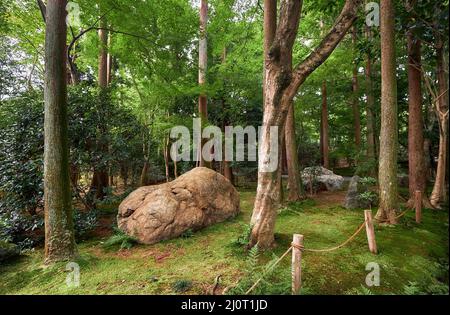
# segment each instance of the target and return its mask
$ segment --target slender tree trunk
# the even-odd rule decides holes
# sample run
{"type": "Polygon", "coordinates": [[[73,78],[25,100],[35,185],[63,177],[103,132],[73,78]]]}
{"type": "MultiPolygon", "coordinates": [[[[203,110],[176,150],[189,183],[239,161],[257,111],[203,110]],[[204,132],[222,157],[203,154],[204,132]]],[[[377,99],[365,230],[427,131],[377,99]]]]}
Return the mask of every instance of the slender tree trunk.
{"type": "Polygon", "coordinates": [[[395,212],[398,206],[397,160],[398,142],[397,101],[396,61],[395,42],[395,31],[394,26],[395,22],[394,5],[392,0],[381,0],[381,19],[380,23],[381,29],[381,76],[382,81],[381,102],[381,121],[380,144],[379,169],[379,177],[380,199],[379,209],[376,216],[377,220],[387,220],[392,224],[396,223],[395,212]]]}
{"type": "MultiPolygon", "coordinates": [[[[100,43],[98,63],[98,85],[100,88],[100,106],[104,106],[104,95],[108,82],[108,69],[107,62],[108,56],[107,52],[108,38],[108,32],[102,29],[101,28],[98,32],[100,43]]],[[[95,191],[96,199],[102,200],[105,195],[104,189],[108,187],[108,167],[99,167],[95,165],[91,185],[90,191],[95,191]]],[[[104,135],[106,132],[105,122],[101,121],[98,127],[100,134],[104,135]]],[[[106,144],[101,144],[97,140],[97,144],[102,152],[107,152],[108,148],[106,144]]],[[[100,27],[105,29],[106,25],[104,17],[100,21],[100,27]]]]}
{"type": "Polygon", "coordinates": [[[165,168],[166,178],[166,182],[169,182],[170,180],[170,176],[169,157],[169,136],[165,136],[167,137],[164,140],[164,154],[165,168]]]}
{"type": "Polygon", "coordinates": [[[289,188],[288,201],[296,201],[300,200],[304,198],[304,194],[301,180],[300,171],[300,167],[298,157],[296,140],[295,131],[295,121],[294,104],[290,105],[288,114],[286,122],[285,133],[286,149],[286,153],[288,173],[288,184],[289,188]]]}
{"type": "Polygon", "coordinates": [[[322,155],[323,167],[327,169],[331,168],[330,167],[329,162],[329,145],[328,122],[327,89],[327,85],[326,81],[323,81],[322,86],[322,96],[321,119],[321,124],[322,130],[321,128],[322,140],[322,151],[323,157],[322,155]]]}
{"type": "Polygon", "coordinates": [[[409,104],[408,127],[408,142],[409,188],[409,196],[408,207],[414,207],[415,191],[421,190],[425,205],[428,206],[427,198],[425,189],[426,185],[425,155],[424,148],[422,105],[421,72],[421,44],[420,40],[416,38],[410,30],[407,35],[408,49],[408,76],[409,104]]]}
{"type": "MultiPolygon", "coordinates": [[[[366,56],[365,81],[366,79],[366,95],[367,97],[366,110],[367,146],[367,157],[369,161],[374,161],[376,157],[375,140],[374,103],[375,104],[374,96],[373,92],[372,69],[372,64],[371,53],[369,52],[366,56]]],[[[366,36],[369,41],[372,39],[371,31],[368,27],[366,31],[366,36]]],[[[375,171],[370,175],[375,175],[377,171],[375,171]]]]}
{"type": "MultiPolygon", "coordinates": [[[[353,93],[352,100],[352,109],[353,113],[354,131],[356,152],[360,152],[361,140],[361,125],[360,121],[359,102],[359,97],[358,70],[358,66],[356,60],[353,68],[352,89],[353,93]]],[[[356,50],[357,36],[357,30],[355,26],[353,26],[353,31],[352,36],[353,44],[356,50]]]]}
{"type": "Polygon", "coordinates": [[[438,162],[437,165],[435,182],[430,199],[431,203],[434,207],[440,208],[440,202],[446,199],[446,191],[445,187],[446,179],[446,170],[448,142],[448,117],[449,113],[448,100],[448,87],[447,76],[445,72],[446,64],[444,57],[444,43],[441,34],[437,31],[435,32],[436,42],[437,70],[438,88],[436,109],[436,113],[438,118],[439,128],[440,133],[439,144],[438,162]]]}
{"type": "Polygon", "coordinates": [[[274,245],[274,230],[280,193],[280,181],[281,177],[280,162],[281,152],[280,147],[284,133],[284,129],[289,108],[300,86],[312,72],[326,60],[346,33],[353,23],[356,17],[356,8],[362,2],[358,0],[347,0],[342,11],[333,27],[314,51],[292,70],[292,49],[297,33],[301,13],[302,1],[296,0],[286,0],[281,2],[279,23],[277,27],[275,38],[266,57],[267,61],[265,65],[265,80],[264,115],[259,144],[259,156],[258,187],[251,221],[252,229],[249,244],[250,248],[258,243],[258,248],[268,248],[274,245]],[[278,127],[278,132],[272,139],[271,134],[271,127],[278,127]],[[270,167],[272,163],[278,166],[275,171],[270,167]],[[277,156],[279,161],[273,161],[277,156]],[[277,145],[272,141],[278,141],[277,145]]]}
{"type": "MultiPolygon", "coordinates": [[[[199,52],[199,78],[198,82],[201,87],[205,86],[206,82],[207,62],[207,31],[208,9],[208,0],[201,0],[200,7],[200,29],[199,52]]],[[[207,103],[207,95],[202,91],[199,97],[198,111],[202,122],[202,127],[208,118],[207,103]]],[[[202,150],[205,140],[201,137],[201,142],[198,148],[198,153],[199,165],[202,167],[211,167],[211,163],[204,160],[203,157],[202,150]]]]}
{"type": "Polygon", "coordinates": [[[46,17],[45,52],[45,84],[44,88],[45,102],[45,110],[44,133],[45,140],[44,155],[44,201],[45,223],[45,263],[51,263],[57,261],[72,259],[76,254],[73,225],[69,170],[69,162],[67,108],[66,50],[67,27],[65,22],[66,14],[65,8],[67,3],[65,0],[50,0],[47,2],[46,17]]]}
{"type": "MultiPolygon", "coordinates": [[[[268,54],[271,46],[275,37],[276,30],[277,24],[277,0],[264,0],[264,26],[263,24],[264,32],[264,65],[269,61],[268,54]]],[[[265,71],[263,71],[263,82],[265,82],[265,71]]],[[[263,100],[265,94],[264,89],[265,91],[265,87],[263,84],[263,100]]],[[[264,101],[263,104],[264,106],[264,101]]]]}
{"type": "Polygon", "coordinates": [[[149,184],[148,174],[149,168],[149,164],[148,160],[145,160],[141,173],[140,178],[140,186],[145,186],[149,184]]]}

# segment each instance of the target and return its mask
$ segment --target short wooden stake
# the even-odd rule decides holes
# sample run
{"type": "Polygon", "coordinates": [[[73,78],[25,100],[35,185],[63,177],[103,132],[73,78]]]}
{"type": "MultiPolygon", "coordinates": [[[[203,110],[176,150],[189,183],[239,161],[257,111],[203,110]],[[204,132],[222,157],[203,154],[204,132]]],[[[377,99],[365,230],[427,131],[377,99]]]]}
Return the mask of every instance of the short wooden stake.
{"type": "Polygon", "coordinates": [[[366,210],[364,211],[365,219],[365,223],[367,236],[370,253],[377,254],[377,247],[375,237],[374,227],[372,217],[372,211],[370,210],[366,210]]]}
{"type": "Polygon", "coordinates": [[[416,191],[415,192],[415,217],[416,223],[419,223],[420,225],[422,218],[422,192],[418,190],[416,191]]]}
{"type": "Polygon", "coordinates": [[[293,236],[293,245],[295,245],[292,249],[292,294],[295,295],[299,294],[301,287],[301,267],[302,251],[303,250],[299,249],[303,247],[303,235],[295,234],[293,236]]]}

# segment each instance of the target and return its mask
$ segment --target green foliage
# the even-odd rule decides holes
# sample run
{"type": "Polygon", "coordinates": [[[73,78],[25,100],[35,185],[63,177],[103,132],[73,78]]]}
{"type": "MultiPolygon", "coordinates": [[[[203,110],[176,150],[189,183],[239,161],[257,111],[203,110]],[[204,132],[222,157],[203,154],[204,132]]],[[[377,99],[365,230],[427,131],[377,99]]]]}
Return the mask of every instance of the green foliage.
{"type": "Polygon", "coordinates": [[[346,291],[345,294],[350,295],[374,295],[374,293],[368,288],[363,285],[360,285],[359,287],[351,289],[346,291]]]}
{"type": "Polygon", "coordinates": [[[192,238],[190,237],[194,236],[194,231],[191,229],[189,229],[187,230],[181,234],[181,237],[186,239],[187,238],[192,238]]]}
{"type": "Polygon", "coordinates": [[[188,291],[192,286],[192,281],[188,280],[176,280],[172,285],[172,289],[177,293],[184,293],[188,291]]]}
{"type": "Polygon", "coordinates": [[[119,249],[119,250],[132,248],[136,243],[137,245],[137,240],[134,238],[126,234],[122,231],[117,228],[115,228],[115,234],[112,236],[101,245],[105,249],[119,249]]]}
{"type": "Polygon", "coordinates": [[[252,225],[250,224],[241,224],[242,231],[241,234],[230,242],[231,245],[237,247],[241,248],[248,245],[249,243],[250,238],[252,229],[252,225]]]}
{"type": "Polygon", "coordinates": [[[291,286],[291,278],[286,275],[283,268],[276,264],[279,258],[279,257],[273,254],[272,259],[265,265],[259,265],[260,252],[257,246],[253,246],[248,252],[246,263],[245,274],[236,287],[232,288],[229,292],[231,294],[245,294],[249,288],[260,279],[261,279],[258,285],[254,288],[250,294],[263,294],[267,295],[278,294],[290,294],[291,286]]]}
{"type": "Polygon", "coordinates": [[[76,208],[73,212],[73,218],[75,234],[76,240],[79,241],[86,238],[92,230],[93,231],[98,225],[98,216],[96,211],[87,211],[83,212],[76,208]]]}
{"type": "Polygon", "coordinates": [[[12,244],[0,239],[0,263],[2,263],[9,260],[19,256],[20,255],[20,251],[19,247],[13,244],[12,244]]]}

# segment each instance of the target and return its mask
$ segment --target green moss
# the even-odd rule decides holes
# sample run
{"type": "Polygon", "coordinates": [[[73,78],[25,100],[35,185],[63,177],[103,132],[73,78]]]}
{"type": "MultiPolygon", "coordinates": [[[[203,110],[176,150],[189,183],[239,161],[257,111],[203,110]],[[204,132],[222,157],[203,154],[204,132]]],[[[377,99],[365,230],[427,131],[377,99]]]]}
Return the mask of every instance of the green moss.
{"type": "MultiPolygon", "coordinates": [[[[0,266],[0,294],[206,294],[210,292],[217,276],[221,275],[221,287],[231,286],[245,276],[247,257],[246,250],[229,245],[244,233],[250,219],[255,195],[254,190],[241,190],[241,213],[235,218],[193,233],[190,237],[171,240],[148,246],[138,245],[130,249],[106,250],[102,245],[108,238],[85,241],[78,245],[79,257],[76,262],[80,265],[80,288],[69,288],[66,284],[66,264],[62,263],[49,267],[43,267],[43,249],[38,249],[17,260],[0,266]],[[175,283],[189,282],[189,288],[180,291],[175,283]]],[[[364,230],[348,245],[333,252],[323,253],[303,252],[303,281],[306,294],[401,294],[407,292],[440,292],[443,284],[448,284],[448,212],[424,209],[423,224],[417,225],[413,219],[414,213],[409,211],[397,226],[376,226],[376,237],[379,255],[369,254],[364,230]],[[367,272],[365,268],[369,261],[380,264],[381,283],[379,287],[366,288],[365,283],[367,272]],[[410,282],[416,283],[416,287],[411,287],[410,282]]],[[[261,266],[273,260],[273,255],[281,256],[289,246],[294,233],[304,234],[305,248],[328,248],[339,244],[347,239],[364,220],[363,212],[358,210],[346,210],[336,204],[318,208],[313,199],[290,204],[279,215],[276,225],[276,239],[278,246],[273,250],[259,255],[258,262],[261,266]]],[[[271,278],[266,292],[289,293],[290,269],[290,258],[286,257],[279,265],[275,274],[271,278]]]]}

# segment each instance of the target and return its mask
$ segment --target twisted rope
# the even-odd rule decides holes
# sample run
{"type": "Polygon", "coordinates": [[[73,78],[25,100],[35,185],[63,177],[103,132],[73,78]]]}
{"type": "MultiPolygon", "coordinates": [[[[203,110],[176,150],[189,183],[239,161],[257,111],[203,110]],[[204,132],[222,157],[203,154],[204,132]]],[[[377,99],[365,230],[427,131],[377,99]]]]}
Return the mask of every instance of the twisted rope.
{"type": "Polygon", "coordinates": [[[345,241],[339,245],[331,248],[321,249],[310,249],[306,248],[302,249],[305,251],[314,252],[328,252],[333,251],[340,248],[344,246],[354,239],[361,231],[364,227],[367,221],[368,220],[364,221],[352,235],[345,241]]]}

